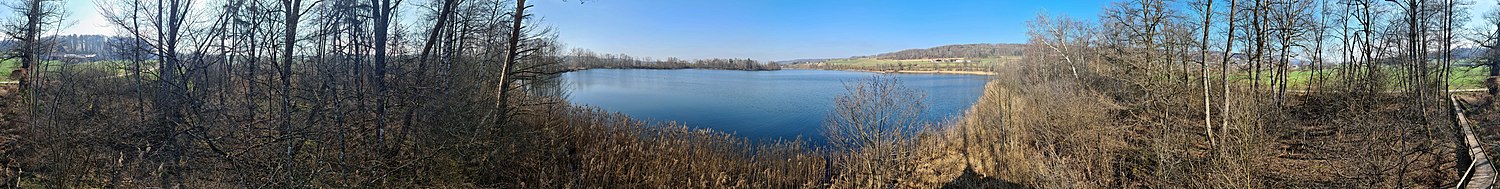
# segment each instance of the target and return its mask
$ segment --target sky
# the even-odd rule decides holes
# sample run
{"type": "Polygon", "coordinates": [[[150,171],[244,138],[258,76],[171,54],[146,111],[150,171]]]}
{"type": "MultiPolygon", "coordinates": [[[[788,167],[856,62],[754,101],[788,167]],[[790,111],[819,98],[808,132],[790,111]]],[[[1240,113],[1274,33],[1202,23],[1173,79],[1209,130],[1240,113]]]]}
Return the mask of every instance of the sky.
{"type": "Polygon", "coordinates": [[[1083,15],[1092,18],[1107,2],[1098,0],[1060,0],[1026,1],[990,0],[968,1],[929,0],[915,1],[855,0],[596,0],[582,2],[570,1],[537,1],[535,13],[558,31],[558,38],[573,48],[582,48],[604,53],[618,53],[659,58],[674,57],[693,59],[700,58],[750,58],[760,60],[785,60],[803,58],[837,58],[953,44],[988,43],[1025,43],[1025,22],[1043,11],[1055,14],[1083,15]]]}
{"type": "MultiPolygon", "coordinates": [[[[702,58],[749,58],[759,60],[785,60],[803,58],[833,58],[875,54],[913,48],[923,48],[952,44],[985,43],[1022,43],[1025,39],[1024,23],[1041,11],[1093,16],[1105,3],[1096,0],[1068,1],[1004,1],[1000,0],[956,1],[814,0],[533,0],[535,15],[542,19],[540,23],[554,28],[560,40],[570,48],[588,49],[601,53],[622,53],[640,57],[697,59],[702,58]]],[[[114,30],[97,10],[94,0],[66,0],[65,5],[70,13],[64,34],[114,34],[114,30]]]]}
{"type": "MultiPolygon", "coordinates": [[[[570,48],[589,49],[599,53],[623,53],[638,57],[699,59],[704,58],[749,58],[759,60],[785,60],[805,58],[839,58],[953,44],[990,43],[1025,43],[1025,23],[1040,13],[1067,15],[1081,20],[1095,20],[1099,12],[1112,1],[1100,0],[532,0],[534,14],[541,19],[539,23],[554,28],[559,39],[570,48]]],[[[68,15],[62,34],[115,34],[114,30],[99,12],[94,0],[64,0],[68,15]]],[[[1470,9],[1471,15],[1492,10],[1495,6],[1490,0],[1477,0],[1476,6],[1470,9]]],[[[407,0],[404,9],[410,11],[420,9],[412,6],[419,0],[407,0]]]]}
{"type": "Polygon", "coordinates": [[[65,12],[67,17],[64,20],[65,28],[61,33],[68,34],[91,35],[111,35],[115,34],[115,30],[113,26],[100,12],[95,0],[65,0],[64,5],[66,8],[65,12]]]}

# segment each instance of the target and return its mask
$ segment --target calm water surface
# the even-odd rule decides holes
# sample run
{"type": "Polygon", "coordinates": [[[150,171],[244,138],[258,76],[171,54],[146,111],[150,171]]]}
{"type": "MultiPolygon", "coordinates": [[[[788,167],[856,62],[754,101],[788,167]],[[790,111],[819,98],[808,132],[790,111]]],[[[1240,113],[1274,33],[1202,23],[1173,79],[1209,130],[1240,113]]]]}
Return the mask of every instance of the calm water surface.
{"type": "MultiPolygon", "coordinates": [[[[834,106],[833,97],[846,93],[843,83],[876,75],[876,73],[816,70],[749,71],[703,70],[594,69],[567,73],[563,75],[570,91],[569,99],[576,104],[586,105],[623,113],[635,118],[651,121],[675,121],[696,128],[708,128],[754,139],[793,139],[799,137],[813,141],[823,141],[819,128],[834,106]]],[[[921,74],[890,74],[900,79],[907,87],[926,93],[927,120],[938,121],[960,114],[978,99],[988,78],[984,76],[921,74]]]]}

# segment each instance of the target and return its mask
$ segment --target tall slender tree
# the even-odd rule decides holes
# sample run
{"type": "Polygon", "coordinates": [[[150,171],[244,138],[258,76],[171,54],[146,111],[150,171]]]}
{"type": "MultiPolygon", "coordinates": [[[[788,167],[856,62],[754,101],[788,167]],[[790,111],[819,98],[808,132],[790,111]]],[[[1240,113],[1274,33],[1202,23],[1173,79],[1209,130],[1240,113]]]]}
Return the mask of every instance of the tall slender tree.
{"type": "Polygon", "coordinates": [[[300,140],[293,138],[293,106],[292,95],[293,65],[298,58],[294,51],[297,47],[299,22],[303,13],[302,0],[281,0],[283,23],[283,31],[278,72],[280,82],[281,118],[278,133],[285,143],[285,156],[281,165],[287,169],[285,176],[288,184],[298,182],[296,166],[296,145],[300,140]]]}
{"type": "Polygon", "coordinates": [[[1202,12],[1201,39],[1199,42],[1199,56],[1196,58],[1200,67],[1200,79],[1202,82],[1204,107],[1203,111],[1204,127],[1210,137],[1213,137],[1212,128],[1212,102],[1210,99],[1212,94],[1209,76],[1208,72],[1209,68],[1207,56],[1209,57],[1208,53],[1209,35],[1212,24],[1212,16],[1214,11],[1213,6],[1214,0],[1206,0],[1200,2],[1203,6],[1198,10],[1202,12]]]}
{"type": "MultiPolygon", "coordinates": [[[[526,29],[523,24],[527,15],[524,11],[529,7],[525,0],[515,0],[515,5],[514,10],[511,14],[511,19],[507,41],[506,53],[503,62],[500,78],[499,94],[498,96],[502,114],[509,114],[508,108],[503,106],[508,106],[508,101],[515,73],[511,73],[517,64],[516,62],[524,52],[522,46],[525,41],[522,37],[526,29]]],[[[507,118],[502,117],[502,120],[507,118]]]]}
{"type": "MultiPolygon", "coordinates": [[[[1229,111],[1230,107],[1229,98],[1230,93],[1229,86],[1228,73],[1234,50],[1236,13],[1239,12],[1237,0],[1230,0],[1230,5],[1228,9],[1228,14],[1226,19],[1227,29],[1225,41],[1225,47],[1221,58],[1220,73],[1220,79],[1222,90],[1220,111],[1220,115],[1226,115],[1221,117],[1221,123],[1220,128],[1228,128],[1229,122],[1229,111]]],[[[1209,140],[1213,143],[1216,139],[1210,134],[1209,140]]],[[[1214,129],[1209,129],[1211,134],[1214,129]]]]}

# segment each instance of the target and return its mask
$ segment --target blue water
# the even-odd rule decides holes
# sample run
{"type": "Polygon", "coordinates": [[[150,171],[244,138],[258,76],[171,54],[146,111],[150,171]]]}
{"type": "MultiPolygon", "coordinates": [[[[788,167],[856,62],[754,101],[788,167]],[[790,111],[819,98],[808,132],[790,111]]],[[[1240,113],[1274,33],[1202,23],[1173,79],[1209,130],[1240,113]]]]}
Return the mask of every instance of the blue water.
{"type": "MultiPolygon", "coordinates": [[[[799,137],[812,141],[824,141],[819,129],[833,107],[833,97],[846,93],[843,83],[878,75],[877,73],[815,70],[746,71],[709,70],[594,69],[565,73],[563,77],[569,90],[568,98],[572,103],[596,107],[611,111],[621,112],[634,118],[652,121],[675,121],[694,128],[707,128],[753,139],[793,139],[799,137]]],[[[978,99],[988,78],[984,76],[923,74],[887,74],[897,78],[909,88],[926,93],[926,120],[939,121],[959,115],[978,99]]]]}

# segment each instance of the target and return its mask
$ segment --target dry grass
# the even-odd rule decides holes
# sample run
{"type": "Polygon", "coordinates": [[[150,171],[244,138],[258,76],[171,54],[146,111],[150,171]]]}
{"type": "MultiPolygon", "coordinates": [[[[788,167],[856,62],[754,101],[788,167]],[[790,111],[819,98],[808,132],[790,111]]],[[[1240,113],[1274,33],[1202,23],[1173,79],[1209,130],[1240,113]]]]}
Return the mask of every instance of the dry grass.
{"type": "Polygon", "coordinates": [[[704,129],[693,129],[673,123],[650,124],[632,119],[627,116],[593,109],[562,106],[546,107],[540,116],[530,118],[527,122],[542,127],[530,143],[538,148],[517,148],[525,157],[512,176],[534,176],[534,178],[517,178],[514,187],[532,188],[579,187],[670,188],[813,188],[823,185],[827,161],[818,150],[810,148],[804,141],[767,141],[751,142],[743,138],[704,129]]]}
{"type": "MultiPolygon", "coordinates": [[[[1388,103],[1349,106],[1346,101],[1335,99],[1348,97],[1333,95],[1313,95],[1296,98],[1285,116],[1285,122],[1268,126],[1275,138],[1263,177],[1269,187],[1345,187],[1364,188],[1377,187],[1420,188],[1445,188],[1455,183],[1460,170],[1454,168],[1456,150],[1452,136],[1454,129],[1444,124],[1448,120],[1433,120],[1431,124],[1423,124],[1408,111],[1401,110],[1407,105],[1388,103]]],[[[1379,101],[1399,101],[1399,96],[1377,97],[1379,101]]],[[[1433,107],[1422,111],[1430,111],[1434,114],[1442,114],[1441,107],[1433,107]]]]}
{"type": "MultiPolygon", "coordinates": [[[[1434,118],[1422,123],[1421,110],[1430,115],[1443,115],[1441,107],[1414,107],[1408,104],[1371,102],[1391,102],[1409,99],[1401,96],[1380,96],[1368,99],[1333,93],[1289,98],[1285,106],[1277,106],[1266,98],[1253,98],[1250,94],[1230,93],[1228,114],[1213,106],[1215,137],[1210,138],[1204,125],[1202,93],[1196,93],[1191,89],[1159,85],[1144,92],[1117,84],[1134,82],[1101,77],[1083,84],[1063,79],[1012,72],[1000,74],[986,89],[984,95],[963,118],[932,132],[938,140],[925,140],[921,162],[929,181],[970,180],[984,178],[1042,188],[1238,188],[1242,187],[1299,188],[1311,187],[1358,188],[1437,188],[1451,185],[1456,177],[1450,127],[1444,127],[1444,119],[1434,118]],[[1219,121],[1228,119],[1227,128],[1219,121]],[[973,176],[961,172],[972,170],[973,176]]],[[[1212,99],[1222,99],[1222,93],[1213,95],[1212,99]]],[[[1251,91],[1233,87],[1231,91],[1251,91]]]]}

